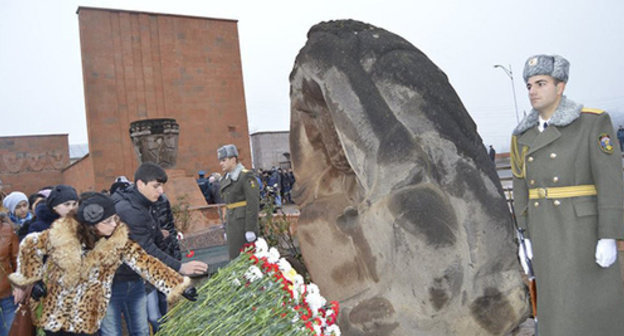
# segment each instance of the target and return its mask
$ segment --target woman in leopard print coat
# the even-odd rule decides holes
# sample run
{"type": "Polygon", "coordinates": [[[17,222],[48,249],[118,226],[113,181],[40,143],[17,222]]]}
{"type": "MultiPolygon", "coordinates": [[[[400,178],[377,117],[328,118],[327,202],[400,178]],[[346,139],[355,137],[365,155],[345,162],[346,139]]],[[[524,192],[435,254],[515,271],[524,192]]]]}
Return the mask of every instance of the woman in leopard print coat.
{"type": "MultiPolygon", "coordinates": [[[[95,194],[82,202],[75,216],[69,216],[56,220],[48,230],[28,235],[22,242],[19,249],[17,270],[9,276],[15,287],[14,295],[23,297],[28,286],[44,281],[48,292],[41,300],[43,308],[41,316],[33,320],[34,324],[44,329],[47,335],[90,335],[96,333],[106,312],[111,293],[111,288],[114,274],[121,263],[125,263],[167,296],[168,301],[174,300],[181,295],[193,300],[194,289],[184,291],[190,284],[190,279],[182,276],[145,252],[138,244],[128,239],[128,229],[115,213],[113,201],[105,194],[95,194]]],[[[31,306],[34,310],[38,303],[31,300],[31,306]]]]}

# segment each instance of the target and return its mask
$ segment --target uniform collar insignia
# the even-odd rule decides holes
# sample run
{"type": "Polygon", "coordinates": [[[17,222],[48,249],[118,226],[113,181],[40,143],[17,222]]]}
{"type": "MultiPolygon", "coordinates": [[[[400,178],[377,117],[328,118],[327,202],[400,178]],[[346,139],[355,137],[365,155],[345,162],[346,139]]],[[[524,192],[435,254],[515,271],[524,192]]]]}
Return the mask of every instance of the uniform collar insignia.
{"type": "MultiPolygon", "coordinates": [[[[582,104],[578,104],[564,96],[563,96],[558,107],[552,117],[547,124],[560,127],[565,126],[571,123],[579,117],[580,117],[583,106],[582,104]]],[[[514,130],[512,135],[519,135],[523,133],[527,130],[538,125],[539,115],[538,111],[532,109],[530,113],[526,116],[514,130]]]]}

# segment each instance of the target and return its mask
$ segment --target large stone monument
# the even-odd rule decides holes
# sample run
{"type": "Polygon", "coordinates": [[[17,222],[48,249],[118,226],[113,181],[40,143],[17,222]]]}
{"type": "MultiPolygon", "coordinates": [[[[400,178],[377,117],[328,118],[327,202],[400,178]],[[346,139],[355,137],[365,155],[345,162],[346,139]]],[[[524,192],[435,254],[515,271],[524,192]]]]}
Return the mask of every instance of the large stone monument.
{"type": "Polygon", "coordinates": [[[512,222],[495,169],[488,157],[475,125],[442,71],[409,42],[385,30],[360,22],[348,20],[322,23],[310,28],[307,42],[297,57],[291,76],[291,125],[290,144],[294,171],[297,179],[295,197],[301,208],[297,234],[308,270],[328,298],[340,300],[342,307],[339,323],[344,335],[505,335],[528,316],[528,300],[519,265],[512,222]]]}

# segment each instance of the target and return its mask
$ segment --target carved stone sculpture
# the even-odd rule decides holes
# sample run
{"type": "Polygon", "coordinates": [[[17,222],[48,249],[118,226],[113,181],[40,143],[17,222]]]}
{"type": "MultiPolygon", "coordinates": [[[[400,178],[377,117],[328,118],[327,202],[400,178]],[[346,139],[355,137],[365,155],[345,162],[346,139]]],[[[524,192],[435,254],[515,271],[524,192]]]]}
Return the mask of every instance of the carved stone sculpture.
{"type": "Polygon", "coordinates": [[[49,161],[54,169],[61,169],[64,167],[67,154],[61,151],[55,150],[47,152],[47,156],[49,161]]]}
{"type": "Polygon", "coordinates": [[[528,300],[516,254],[513,225],[496,172],[473,122],[443,72],[415,47],[397,35],[364,23],[349,20],[321,23],[311,28],[306,44],[297,57],[291,76],[291,124],[290,143],[293,165],[297,181],[294,195],[301,208],[297,234],[308,270],[328,298],[340,300],[342,307],[339,323],[344,335],[504,335],[527,317],[528,300]]]}
{"type": "Polygon", "coordinates": [[[47,160],[47,153],[28,153],[26,154],[26,158],[28,165],[28,167],[30,171],[39,172],[44,169],[45,164],[46,166],[47,160]]]}
{"type": "Polygon", "coordinates": [[[138,121],[132,122],[130,126],[130,134],[139,162],[152,162],[158,164],[165,169],[173,168],[176,164],[178,144],[179,126],[174,119],[147,119],[138,121]]]}
{"type": "Polygon", "coordinates": [[[7,168],[8,172],[13,173],[17,173],[21,171],[25,161],[25,154],[23,153],[8,153],[4,155],[3,154],[2,158],[6,168],[7,168]]]}

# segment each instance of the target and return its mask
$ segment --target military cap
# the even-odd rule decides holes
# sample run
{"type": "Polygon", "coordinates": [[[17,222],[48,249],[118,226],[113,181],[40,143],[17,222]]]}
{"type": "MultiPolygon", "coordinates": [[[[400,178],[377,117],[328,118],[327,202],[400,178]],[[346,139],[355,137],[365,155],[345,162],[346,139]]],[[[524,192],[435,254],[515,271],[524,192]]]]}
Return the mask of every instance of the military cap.
{"type": "Polygon", "coordinates": [[[236,146],[232,144],[228,144],[223,146],[219,148],[217,152],[218,156],[218,160],[221,160],[225,158],[234,157],[238,157],[238,152],[236,146]]]}
{"type": "Polygon", "coordinates": [[[569,69],[570,63],[564,58],[557,55],[536,55],[531,57],[526,61],[523,73],[524,79],[526,83],[530,77],[538,75],[547,75],[567,83],[568,79],[569,69]]]}

